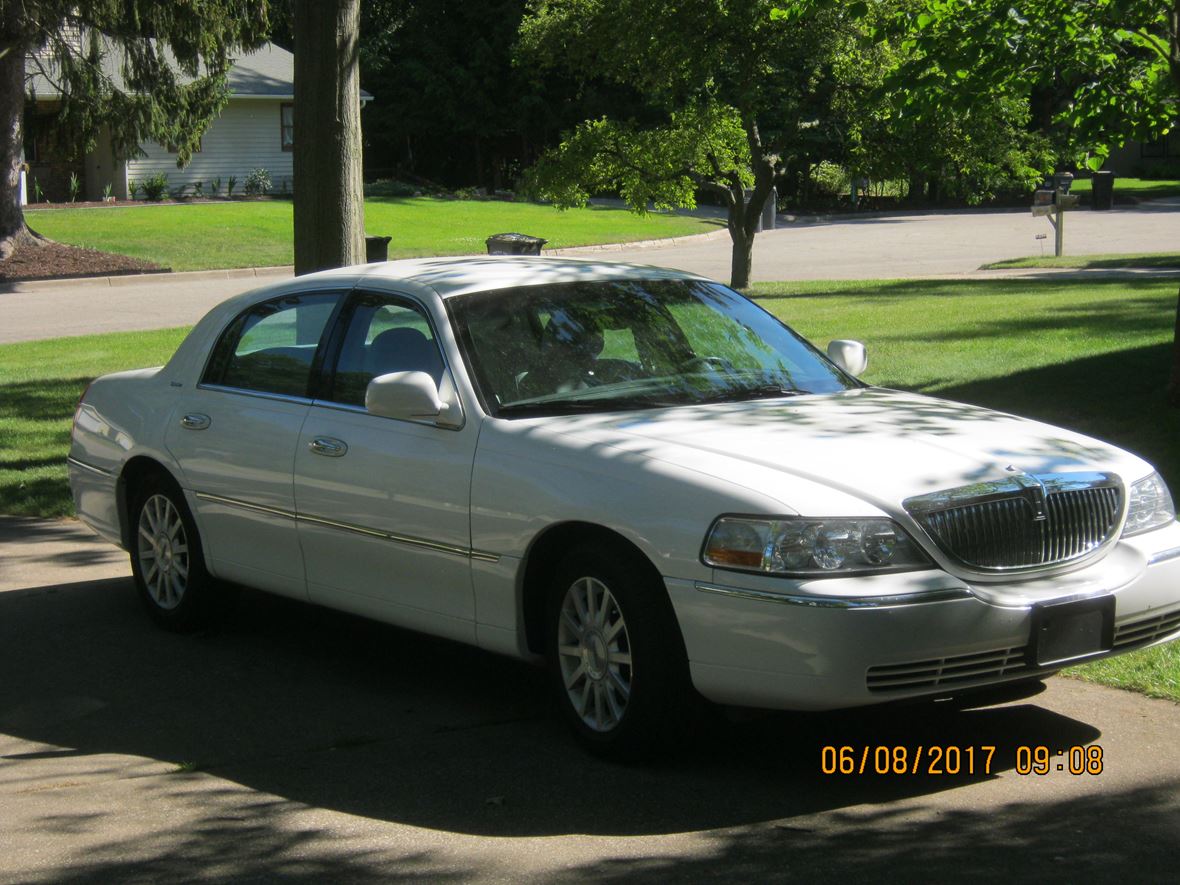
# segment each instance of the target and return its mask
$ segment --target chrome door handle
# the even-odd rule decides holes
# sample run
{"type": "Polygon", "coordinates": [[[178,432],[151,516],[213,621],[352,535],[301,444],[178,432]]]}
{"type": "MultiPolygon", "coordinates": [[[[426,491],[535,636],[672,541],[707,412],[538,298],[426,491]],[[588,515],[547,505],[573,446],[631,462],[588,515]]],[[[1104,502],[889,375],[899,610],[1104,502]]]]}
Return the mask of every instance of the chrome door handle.
{"type": "Polygon", "coordinates": [[[186,429],[195,430],[202,430],[208,428],[211,423],[211,418],[207,415],[196,413],[190,413],[183,416],[180,421],[181,426],[186,429]]]}
{"type": "Polygon", "coordinates": [[[342,457],[347,453],[348,448],[347,444],[340,440],[332,438],[322,437],[318,437],[310,441],[308,445],[309,450],[314,454],[330,457],[342,457]]]}

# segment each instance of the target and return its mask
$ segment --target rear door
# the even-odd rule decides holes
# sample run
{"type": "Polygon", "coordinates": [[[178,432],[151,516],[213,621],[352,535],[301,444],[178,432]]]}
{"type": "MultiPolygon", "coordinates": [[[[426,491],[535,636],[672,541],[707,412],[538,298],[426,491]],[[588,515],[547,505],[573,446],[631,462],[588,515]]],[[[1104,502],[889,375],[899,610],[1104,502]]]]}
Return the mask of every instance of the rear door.
{"type": "Polygon", "coordinates": [[[292,472],[299,432],[310,408],[313,371],[320,358],[320,346],[348,290],[328,290],[289,294],[254,305],[229,324],[217,342],[196,388],[182,393],[166,434],[166,445],[181,467],[190,506],[196,512],[209,562],[217,576],[299,598],[306,598],[303,564],[296,527],[292,472]]]}

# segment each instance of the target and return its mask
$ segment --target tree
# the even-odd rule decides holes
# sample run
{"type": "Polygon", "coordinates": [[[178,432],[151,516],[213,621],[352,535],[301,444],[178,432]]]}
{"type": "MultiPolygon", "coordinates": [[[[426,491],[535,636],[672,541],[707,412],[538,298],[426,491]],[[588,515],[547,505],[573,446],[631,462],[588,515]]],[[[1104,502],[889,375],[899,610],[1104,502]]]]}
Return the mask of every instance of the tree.
{"type": "Polygon", "coordinates": [[[532,178],[535,192],[560,206],[583,204],[593,189],[617,187],[634,211],[644,212],[649,199],[658,206],[693,206],[698,187],[719,195],[727,209],[727,224],[733,243],[730,285],[743,288],[749,284],[756,227],[775,178],[793,154],[805,148],[810,132],[830,102],[835,85],[831,68],[833,54],[866,4],[837,5],[821,0],[619,0],[608,5],[592,0],[536,0],[521,27],[520,58],[527,63],[588,74],[596,72],[636,88],[650,100],[647,118],[603,119],[581,125],[538,165],[532,178]]]}
{"type": "MultiPolygon", "coordinates": [[[[925,103],[932,113],[955,113],[985,96],[1026,95],[1043,102],[1045,121],[1057,127],[1094,170],[1099,168],[1109,149],[1132,137],[1152,138],[1174,127],[1180,96],[1180,0],[1026,0],[1018,6],[1009,0],[927,0],[899,16],[898,25],[913,49],[913,61],[903,72],[916,100],[925,103]]],[[[1172,363],[1167,393],[1169,405],[1180,408],[1180,296],[1178,292],[1172,363]]]]}
{"type": "Polygon", "coordinates": [[[295,47],[294,188],[294,245],[296,274],[361,263],[365,260],[359,78],[359,0],[293,0],[293,34],[295,47]]]}
{"type": "Polygon", "coordinates": [[[140,142],[149,139],[176,147],[179,165],[186,164],[209,124],[228,99],[226,78],[234,52],[260,44],[269,28],[267,0],[204,0],[200,4],[145,0],[0,0],[0,259],[7,257],[16,245],[37,243],[26,225],[18,200],[27,78],[35,73],[44,76],[61,96],[57,114],[58,128],[69,133],[75,150],[81,153],[92,150],[100,127],[108,125],[114,150],[122,156],[138,156],[140,142]]]}

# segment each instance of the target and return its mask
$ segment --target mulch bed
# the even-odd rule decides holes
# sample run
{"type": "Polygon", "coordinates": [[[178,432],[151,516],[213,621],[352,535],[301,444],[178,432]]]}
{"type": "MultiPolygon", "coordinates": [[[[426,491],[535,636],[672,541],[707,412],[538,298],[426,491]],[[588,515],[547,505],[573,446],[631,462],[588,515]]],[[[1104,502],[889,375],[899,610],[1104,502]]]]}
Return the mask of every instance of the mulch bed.
{"type": "Polygon", "coordinates": [[[171,269],[151,262],[126,256],[52,242],[35,246],[19,245],[7,260],[0,262],[0,282],[13,282],[27,280],[167,272],[171,269]]]}

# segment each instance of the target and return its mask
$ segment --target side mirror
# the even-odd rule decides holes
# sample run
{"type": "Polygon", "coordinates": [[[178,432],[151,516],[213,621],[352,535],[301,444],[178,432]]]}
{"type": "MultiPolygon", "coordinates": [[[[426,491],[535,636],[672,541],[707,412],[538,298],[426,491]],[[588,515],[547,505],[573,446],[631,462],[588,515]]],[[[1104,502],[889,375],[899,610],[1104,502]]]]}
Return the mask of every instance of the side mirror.
{"type": "Polygon", "coordinates": [[[420,371],[404,371],[381,375],[372,379],[366,388],[365,407],[369,413],[383,417],[406,420],[437,419],[448,410],[449,406],[441,401],[438,389],[430,375],[420,371]]]}
{"type": "Polygon", "coordinates": [[[837,339],[830,342],[827,348],[827,353],[830,359],[838,366],[851,375],[858,376],[866,370],[868,363],[867,351],[864,345],[860,341],[845,339],[837,339]]]}

